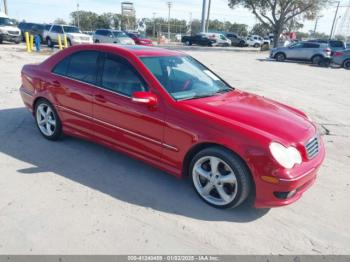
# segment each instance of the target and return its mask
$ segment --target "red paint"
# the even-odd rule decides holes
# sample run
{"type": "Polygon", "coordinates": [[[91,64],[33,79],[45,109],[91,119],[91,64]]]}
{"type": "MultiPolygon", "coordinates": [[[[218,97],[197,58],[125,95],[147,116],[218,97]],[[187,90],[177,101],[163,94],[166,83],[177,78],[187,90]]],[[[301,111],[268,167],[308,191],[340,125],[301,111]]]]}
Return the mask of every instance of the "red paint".
{"type": "Polygon", "coordinates": [[[55,107],[63,123],[63,131],[67,134],[85,138],[131,155],[179,177],[186,175],[185,160],[186,154],[192,149],[204,143],[217,144],[228,148],[240,156],[246,163],[252,174],[256,190],[256,207],[268,207],[286,205],[298,200],[302,193],[314,183],[317,172],[325,156],[324,146],[320,138],[320,152],[316,157],[310,160],[306,157],[305,144],[309,139],[317,135],[316,128],[301,111],[265,98],[237,90],[212,97],[182,101],[174,101],[156,79],[140,61],[139,56],[174,56],[185,55],[179,52],[153,48],[132,49],[110,45],[81,45],[72,47],[57,53],[38,65],[25,65],[22,71],[22,85],[20,89],[24,103],[32,112],[35,99],[43,97],[49,100],[55,107]],[[101,88],[52,74],[51,71],[55,65],[65,57],[79,50],[95,50],[112,53],[123,57],[130,62],[144,79],[150,89],[148,92],[135,92],[132,98],[120,95],[101,88]],[[303,162],[290,169],[283,168],[272,157],[269,150],[269,145],[273,140],[287,146],[294,145],[302,154],[303,162]],[[298,189],[296,195],[287,200],[280,200],[272,194],[276,191],[283,192],[298,189]],[[260,176],[272,176],[279,179],[279,184],[272,184],[262,180],[260,176]]]}

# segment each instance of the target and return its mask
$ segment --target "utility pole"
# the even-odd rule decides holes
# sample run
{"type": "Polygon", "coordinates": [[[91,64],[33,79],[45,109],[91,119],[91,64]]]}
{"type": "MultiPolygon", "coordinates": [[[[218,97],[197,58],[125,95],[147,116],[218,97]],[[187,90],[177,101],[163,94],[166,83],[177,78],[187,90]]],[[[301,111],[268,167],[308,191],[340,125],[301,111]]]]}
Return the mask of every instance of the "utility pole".
{"type": "Polygon", "coordinates": [[[314,37],[315,36],[318,24],[319,19],[323,16],[317,16],[316,18],[315,25],[313,33],[314,37]]]}
{"type": "Polygon", "coordinates": [[[209,28],[210,14],[211,4],[211,0],[209,0],[208,5],[207,15],[206,26],[206,31],[207,33],[209,28]]]}
{"type": "Polygon", "coordinates": [[[80,28],[80,23],[79,10],[79,3],[77,3],[77,27],[80,28]]]}
{"type": "Polygon", "coordinates": [[[206,28],[205,23],[206,4],[206,0],[203,0],[202,11],[201,26],[201,32],[203,32],[204,33],[206,28]]]}
{"type": "Polygon", "coordinates": [[[190,12],[189,15],[190,15],[189,22],[189,34],[192,35],[192,12],[190,12]]]}
{"type": "Polygon", "coordinates": [[[8,14],[8,9],[7,4],[7,0],[3,0],[4,4],[4,11],[7,16],[8,14]]]}
{"type": "Polygon", "coordinates": [[[155,26],[156,28],[155,22],[155,18],[156,12],[153,12],[153,37],[155,37],[155,26]]]}
{"type": "Polygon", "coordinates": [[[336,20],[340,4],[340,1],[337,1],[338,4],[337,5],[336,11],[334,17],[331,30],[329,39],[332,39],[334,27],[336,20]]]}
{"type": "Polygon", "coordinates": [[[170,13],[172,5],[172,2],[168,1],[170,2],[167,2],[168,8],[168,39],[170,42],[170,35],[171,37],[170,32],[170,13]]]}

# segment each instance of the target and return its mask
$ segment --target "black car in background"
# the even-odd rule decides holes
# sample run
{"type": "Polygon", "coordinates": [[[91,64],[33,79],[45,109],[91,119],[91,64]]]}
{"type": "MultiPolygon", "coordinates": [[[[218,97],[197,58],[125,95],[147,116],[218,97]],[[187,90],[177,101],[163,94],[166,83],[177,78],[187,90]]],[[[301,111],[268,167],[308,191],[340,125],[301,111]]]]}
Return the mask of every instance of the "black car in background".
{"type": "Polygon", "coordinates": [[[195,44],[195,45],[206,46],[212,46],[216,41],[212,39],[210,39],[204,34],[196,34],[198,35],[190,36],[183,36],[181,40],[181,42],[185,44],[186,45],[190,45],[188,46],[195,44]]]}
{"type": "Polygon", "coordinates": [[[225,32],[227,33],[223,33],[227,39],[231,40],[231,44],[232,46],[243,47],[248,46],[245,40],[242,38],[236,33],[230,32],[225,32]]]}
{"type": "Polygon", "coordinates": [[[39,35],[40,39],[41,39],[41,43],[43,43],[44,39],[43,35],[44,31],[49,29],[51,25],[47,24],[32,23],[24,22],[20,22],[18,26],[21,31],[23,42],[25,39],[25,32],[27,32],[31,35],[39,35]]]}

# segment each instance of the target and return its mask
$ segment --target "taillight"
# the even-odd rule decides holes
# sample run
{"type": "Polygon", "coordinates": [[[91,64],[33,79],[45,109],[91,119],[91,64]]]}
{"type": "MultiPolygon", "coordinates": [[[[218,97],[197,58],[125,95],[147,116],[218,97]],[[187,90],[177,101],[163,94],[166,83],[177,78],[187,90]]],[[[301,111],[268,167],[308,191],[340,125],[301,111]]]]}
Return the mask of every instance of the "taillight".
{"type": "Polygon", "coordinates": [[[342,52],[336,52],[332,55],[336,57],[341,56],[345,53],[342,52]]]}

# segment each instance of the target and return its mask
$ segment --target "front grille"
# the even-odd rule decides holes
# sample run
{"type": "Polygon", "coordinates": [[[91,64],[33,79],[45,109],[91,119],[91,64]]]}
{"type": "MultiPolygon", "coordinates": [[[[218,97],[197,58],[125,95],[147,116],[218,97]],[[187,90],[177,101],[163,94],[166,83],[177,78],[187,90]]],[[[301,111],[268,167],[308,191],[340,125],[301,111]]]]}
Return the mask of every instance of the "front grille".
{"type": "Polygon", "coordinates": [[[13,35],[14,35],[18,36],[19,34],[19,32],[17,31],[8,31],[8,34],[13,35]]]}
{"type": "Polygon", "coordinates": [[[315,157],[319,152],[319,144],[318,139],[319,138],[315,137],[311,139],[310,139],[305,146],[307,154],[308,159],[311,159],[315,157]]]}
{"type": "Polygon", "coordinates": [[[88,37],[81,37],[81,40],[84,41],[89,41],[90,38],[88,37]]]}

